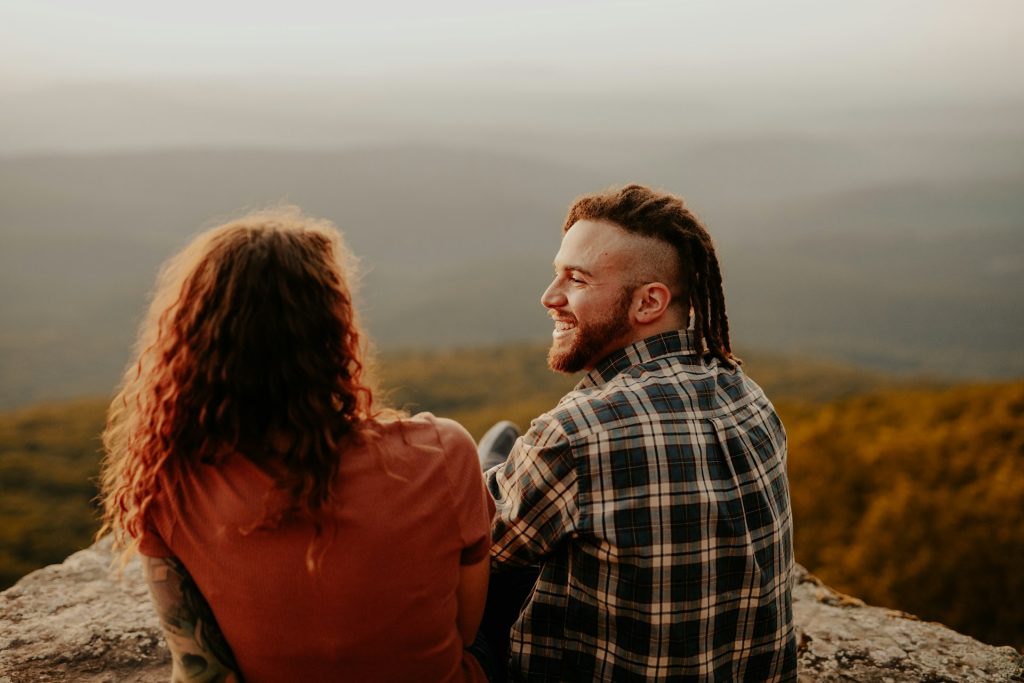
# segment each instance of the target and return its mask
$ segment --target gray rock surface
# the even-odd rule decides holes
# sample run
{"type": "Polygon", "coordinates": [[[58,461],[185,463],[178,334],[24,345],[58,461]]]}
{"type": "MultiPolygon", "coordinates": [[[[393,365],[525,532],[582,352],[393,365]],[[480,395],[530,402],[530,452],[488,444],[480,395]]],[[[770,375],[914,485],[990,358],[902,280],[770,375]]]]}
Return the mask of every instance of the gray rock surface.
{"type": "MultiPolygon", "coordinates": [[[[109,544],[101,543],[70,556],[64,563],[32,572],[0,595],[0,683],[70,680],[90,683],[165,682],[170,679],[169,657],[147,595],[138,561],[130,563],[119,581],[111,572],[109,544]]],[[[833,591],[799,567],[794,596],[800,646],[800,681],[926,681],[930,683],[1024,681],[1024,658],[1013,649],[988,646],[936,623],[927,623],[900,612],[865,605],[860,601],[833,591]]]]}
{"type": "Polygon", "coordinates": [[[89,683],[165,683],[170,680],[170,656],[164,644],[158,620],[150,603],[138,559],[127,566],[120,581],[112,570],[109,539],[68,557],[62,564],[49,566],[26,575],[15,585],[0,594],[0,683],[23,683],[39,681],[81,681],[89,683]]]}
{"type": "Polygon", "coordinates": [[[803,568],[798,566],[794,594],[794,617],[798,630],[800,683],[815,681],[861,681],[876,682],[917,681],[932,683],[963,682],[993,683],[1009,681],[1024,681],[1024,657],[1013,648],[989,646],[935,622],[924,622],[904,612],[865,605],[862,601],[832,590],[803,568]]]}

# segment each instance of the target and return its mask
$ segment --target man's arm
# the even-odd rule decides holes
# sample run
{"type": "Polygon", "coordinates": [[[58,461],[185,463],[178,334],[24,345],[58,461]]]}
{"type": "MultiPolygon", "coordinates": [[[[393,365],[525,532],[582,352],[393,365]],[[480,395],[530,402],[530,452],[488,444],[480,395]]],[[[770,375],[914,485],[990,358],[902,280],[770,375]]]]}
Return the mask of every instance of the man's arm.
{"type": "Polygon", "coordinates": [[[534,421],[529,432],[516,442],[505,464],[487,471],[485,481],[495,502],[496,510],[492,532],[492,559],[497,565],[526,566],[536,564],[566,537],[575,532],[579,514],[577,474],[569,439],[557,421],[546,415],[534,421]]]}
{"type": "Polygon", "coordinates": [[[175,558],[156,558],[142,556],[144,571],[154,605],[161,621],[168,647],[172,655],[172,683],[241,683],[243,679],[233,654],[216,621],[208,604],[183,564],[175,558]]]}

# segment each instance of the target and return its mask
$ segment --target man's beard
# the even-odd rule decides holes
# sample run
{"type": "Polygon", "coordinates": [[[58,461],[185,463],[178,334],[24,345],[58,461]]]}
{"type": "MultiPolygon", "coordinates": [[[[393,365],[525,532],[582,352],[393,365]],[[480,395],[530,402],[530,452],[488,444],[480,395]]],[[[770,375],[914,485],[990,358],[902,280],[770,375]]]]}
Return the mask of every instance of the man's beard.
{"type": "Polygon", "coordinates": [[[553,342],[548,353],[548,365],[554,371],[570,374],[578,372],[600,360],[598,355],[612,352],[606,348],[614,340],[624,337],[630,330],[628,312],[632,299],[632,289],[624,288],[616,305],[607,315],[598,320],[588,323],[579,320],[569,348],[561,350],[556,349],[557,342],[553,342]]]}

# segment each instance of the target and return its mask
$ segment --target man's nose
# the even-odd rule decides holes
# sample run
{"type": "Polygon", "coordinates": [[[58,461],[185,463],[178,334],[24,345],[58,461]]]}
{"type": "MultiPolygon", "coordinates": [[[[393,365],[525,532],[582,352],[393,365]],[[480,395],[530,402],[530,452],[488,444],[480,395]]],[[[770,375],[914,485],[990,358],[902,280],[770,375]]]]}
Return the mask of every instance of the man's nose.
{"type": "Polygon", "coordinates": [[[550,309],[566,306],[567,300],[559,285],[559,278],[556,277],[546,289],[543,293],[541,298],[541,302],[543,306],[550,309]]]}

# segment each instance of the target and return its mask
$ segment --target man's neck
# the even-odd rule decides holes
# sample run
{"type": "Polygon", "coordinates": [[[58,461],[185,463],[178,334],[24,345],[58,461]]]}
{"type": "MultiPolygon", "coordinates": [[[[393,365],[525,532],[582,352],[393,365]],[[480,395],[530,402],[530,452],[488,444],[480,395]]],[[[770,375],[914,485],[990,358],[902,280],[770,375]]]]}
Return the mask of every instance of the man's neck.
{"type": "Polygon", "coordinates": [[[619,348],[624,348],[635,343],[659,334],[669,332],[675,332],[687,329],[678,318],[665,316],[660,320],[654,323],[634,326],[628,340],[619,348]]]}

